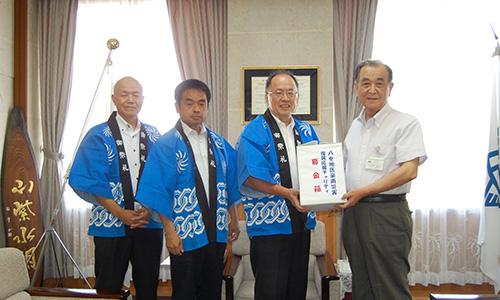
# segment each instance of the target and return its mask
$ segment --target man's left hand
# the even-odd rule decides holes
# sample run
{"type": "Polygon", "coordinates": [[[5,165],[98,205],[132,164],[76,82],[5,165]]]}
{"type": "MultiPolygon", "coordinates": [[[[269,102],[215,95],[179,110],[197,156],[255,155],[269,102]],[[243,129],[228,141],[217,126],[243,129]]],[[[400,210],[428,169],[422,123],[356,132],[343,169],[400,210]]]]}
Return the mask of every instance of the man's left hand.
{"type": "Polygon", "coordinates": [[[351,191],[350,191],[342,196],[342,200],[347,200],[347,202],[337,206],[340,208],[345,209],[351,207],[355,205],[363,198],[367,196],[366,192],[362,189],[355,189],[351,191]]]}
{"type": "Polygon", "coordinates": [[[134,218],[134,223],[130,225],[130,228],[142,228],[146,226],[149,222],[149,220],[151,216],[151,214],[147,208],[143,207],[136,211],[136,212],[138,215],[138,217],[134,218]]]}
{"type": "Polygon", "coordinates": [[[238,224],[238,220],[231,220],[229,224],[228,241],[232,242],[238,239],[240,232],[239,226],[238,224]]]}

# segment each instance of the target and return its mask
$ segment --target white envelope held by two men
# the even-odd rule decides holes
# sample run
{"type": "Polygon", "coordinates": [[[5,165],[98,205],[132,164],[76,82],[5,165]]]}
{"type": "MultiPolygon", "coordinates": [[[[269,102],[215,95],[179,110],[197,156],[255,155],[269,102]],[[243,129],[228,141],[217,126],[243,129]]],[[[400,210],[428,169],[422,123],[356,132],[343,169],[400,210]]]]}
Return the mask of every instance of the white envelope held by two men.
{"type": "Polygon", "coordinates": [[[317,211],[333,209],[336,204],[346,203],[341,198],[346,192],[343,155],[341,142],[333,144],[306,144],[297,146],[297,158],[299,179],[300,191],[300,199],[301,205],[317,211]]]}

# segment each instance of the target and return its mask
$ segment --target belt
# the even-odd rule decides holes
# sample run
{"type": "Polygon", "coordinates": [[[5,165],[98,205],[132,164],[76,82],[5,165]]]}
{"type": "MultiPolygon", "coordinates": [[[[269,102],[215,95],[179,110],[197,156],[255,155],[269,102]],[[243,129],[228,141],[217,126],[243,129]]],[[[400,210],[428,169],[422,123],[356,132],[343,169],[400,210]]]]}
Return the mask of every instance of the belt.
{"type": "Polygon", "coordinates": [[[375,195],[366,197],[361,199],[359,202],[366,203],[381,203],[398,202],[402,202],[406,201],[406,194],[377,194],[375,195]]]}

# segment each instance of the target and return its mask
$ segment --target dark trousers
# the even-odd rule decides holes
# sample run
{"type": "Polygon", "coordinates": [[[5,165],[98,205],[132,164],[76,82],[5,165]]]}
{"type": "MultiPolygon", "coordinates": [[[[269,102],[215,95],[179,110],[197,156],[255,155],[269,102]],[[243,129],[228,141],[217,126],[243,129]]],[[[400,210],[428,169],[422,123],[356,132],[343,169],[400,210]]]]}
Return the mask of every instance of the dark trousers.
{"type": "Polygon", "coordinates": [[[131,236],[112,238],[108,237],[94,237],[95,249],[95,272],[96,278],[95,289],[101,291],[118,291],[122,289],[124,277],[130,261],[132,265],[132,276],[136,292],[136,300],[146,300],[157,299],[157,289],[163,237],[162,229],[148,229],[140,228],[134,230],[134,234],[131,236]]]}
{"type": "Polygon", "coordinates": [[[250,251],[250,256],[252,268],[255,278],[255,299],[260,300],[274,300],[305,299],[307,290],[310,236],[310,230],[305,231],[288,235],[259,236],[251,238],[250,251]]]}
{"type": "Polygon", "coordinates": [[[223,260],[226,244],[212,242],[201,248],[185,252],[181,255],[171,255],[171,272],[173,293],[172,294],[172,299],[185,300],[199,299],[202,300],[221,300],[221,292],[223,268],[223,260]]]}
{"type": "Polygon", "coordinates": [[[354,300],[412,300],[407,277],[410,268],[408,258],[411,246],[412,224],[411,214],[407,202],[403,202],[381,203],[359,203],[355,206],[345,210],[343,218],[342,235],[352,272],[352,295],[354,300]]]}

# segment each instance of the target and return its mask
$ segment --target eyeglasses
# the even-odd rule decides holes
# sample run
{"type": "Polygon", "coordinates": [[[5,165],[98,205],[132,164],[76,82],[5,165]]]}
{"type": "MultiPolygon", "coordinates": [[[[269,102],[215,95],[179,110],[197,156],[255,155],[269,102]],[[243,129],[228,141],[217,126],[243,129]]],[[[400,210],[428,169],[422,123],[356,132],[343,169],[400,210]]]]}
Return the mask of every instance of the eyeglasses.
{"type": "Polygon", "coordinates": [[[290,99],[294,99],[298,94],[298,92],[294,90],[289,90],[285,91],[281,90],[277,90],[273,92],[268,92],[269,95],[274,98],[279,99],[283,98],[285,95],[290,99]]]}

